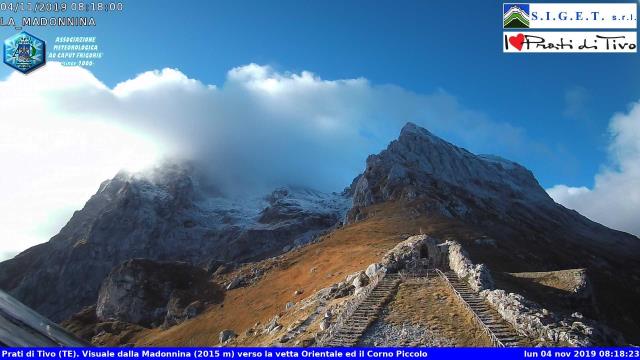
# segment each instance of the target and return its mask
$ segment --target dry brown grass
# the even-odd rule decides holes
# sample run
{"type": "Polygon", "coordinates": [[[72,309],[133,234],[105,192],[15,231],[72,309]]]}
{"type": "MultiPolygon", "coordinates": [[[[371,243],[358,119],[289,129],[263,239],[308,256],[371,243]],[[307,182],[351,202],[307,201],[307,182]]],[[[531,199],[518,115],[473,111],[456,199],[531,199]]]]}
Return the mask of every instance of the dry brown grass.
{"type": "Polygon", "coordinates": [[[277,314],[283,315],[286,303],[290,301],[296,302],[318,290],[340,281],[347,275],[380,260],[383,254],[406,237],[420,232],[429,233],[451,228],[451,224],[445,219],[432,218],[425,216],[413,216],[409,209],[398,203],[386,203],[369,208],[369,218],[360,222],[346,226],[327,235],[319,242],[289,253],[282,257],[278,266],[274,266],[254,284],[248,287],[227,291],[224,303],[210,307],[202,315],[166,330],[152,329],[142,331],[132,340],[138,345],[176,346],[216,345],[218,341],[218,333],[224,329],[231,329],[240,335],[259,321],[263,324],[277,314]],[[293,296],[296,289],[301,289],[305,292],[300,296],[293,296]]]}
{"type": "Polygon", "coordinates": [[[555,289],[571,293],[579,285],[579,281],[586,269],[568,269],[570,270],[565,270],[542,272],[531,272],[509,273],[509,275],[519,279],[523,279],[555,289]]]}
{"type": "Polygon", "coordinates": [[[389,312],[384,320],[399,325],[406,323],[425,326],[441,337],[449,339],[457,346],[466,347],[487,347],[491,346],[490,340],[474,320],[472,315],[468,313],[454,297],[442,279],[438,277],[433,277],[425,284],[420,285],[408,284],[401,285],[396,298],[389,304],[389,312]]]}

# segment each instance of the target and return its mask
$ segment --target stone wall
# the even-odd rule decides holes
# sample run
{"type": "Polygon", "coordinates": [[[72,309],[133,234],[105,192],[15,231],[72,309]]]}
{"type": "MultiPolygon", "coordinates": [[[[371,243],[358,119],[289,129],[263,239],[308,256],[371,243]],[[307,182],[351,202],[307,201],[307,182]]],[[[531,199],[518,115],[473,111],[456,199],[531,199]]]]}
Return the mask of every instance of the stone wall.
{"type": "Polygon", "coordinates": [[[619,333],[601,324],[585,318],[579,313],[575,312],[569,316],[554,313],[548,310],[516,293],[509,293],[501,289],[496,289],[489,269],[483,264],[474,264],[460,244],[454,241],[447,241],[449,252],[449,266],[460,278],[464,280],[486,300],[505,320],[511,324],[518,333],[547,345],[567,345],[577,347],[611,345],[624,345],[624,340],[619,333]]]}
{"type": "Polygon", "coordinates": [[[457,241],[447,241],[448,251],[449,267],[457,274],[459,278],[463,279],[468,282],[472,289],[478,292],[487,289],[494,289],[494,282],[486,265],[482,264],[474,265],[469,258],[467,253],[457,241]]]}

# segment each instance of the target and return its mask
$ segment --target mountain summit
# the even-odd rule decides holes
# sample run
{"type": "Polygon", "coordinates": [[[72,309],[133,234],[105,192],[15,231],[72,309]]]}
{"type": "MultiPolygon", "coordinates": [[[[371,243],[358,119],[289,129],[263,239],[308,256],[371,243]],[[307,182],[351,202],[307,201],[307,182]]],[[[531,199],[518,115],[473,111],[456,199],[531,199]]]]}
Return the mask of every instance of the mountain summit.
{"type": "Polygon", "coordinates": [[[492,155],[475,155],[464,149],[454,146],[413,123],[408,123],[403,128],[398,139],[391,142],[387,149],[367,159],[367,167],[364,173],[355,184],[354,197],[354,208],[365,207],[375,203],[392,200],[411,200],[422,197],[446,195],[446,198],[440,199],[439,204],[443,206],[442,211],[451,215],[465,215],[475,206],[487,201],[503,210],[515,202],[553,206],[553,201],[535,179],[531,172],[519,164],[492,155]],[[464,199],[454,195],[465,193],[470,198],[464,199]]]}
{"type": "MultiPolygon", "coordinates": [[[[0,287],[44,315],[57,321],[67,318],[85,306],[95,304],[100,286],[111,271],[115,290],[119,272],[135,271],[136,267],[117,268],[130,259],[144,258],[154,262],[181,261],[212,272],[223,267],[247,270],[246,276],[254,280],[264,271],[280,271],[296,264],[309,243],[318,238],[327,252],[316,249],[311,258],[325,261],[298,271],[295,276],[307,276],[310,283],[324,281],[345,270],[336,268],[324,276],[316,275],[317,267],[339,266],[352,269],[369,261],[376,251],[369,241],[384,234],[384,246],[395,244],[407,234],[426,231],[444,241],[455,238],[475,262],[486,264],[505,288],[521,286],[508,273],[553,272],[569,269],[587,269],[576,273],[589,275],[589,288],[595,296],[589,298],[588,315],[624,332],[632,342],[640,339],[640,312],[636,305],[640,295],[640,238],[607,228],[555,203],[525,167],[497,156],[477,155],[443,140],[415,124],[408,123],[386,149],[367,158],[365,170],[343,194],[327,194],[303,188],[285,187],[257,199],[227,198],[203,181],[193,166],[166,164],[144,174],[122,173],[103,183],[82,210],[76,212],[63,229],[48,242],[34,247],[0,264],[0,287]],[[281,268],[275,267],[252,272],[238,263],[277,262],[281,255],[291,260],[281,268]],[[346,251],[361,254],[362,259],[344,259],[341,254],[346,251]],[[303,247],[299,253],[290,250],[303,247]]],[[[225,289],[232,291],[247,278],[225,279],[225,289]]],[[[552,309],[559,302],[546,295],[537,300],[552,309]]],[[[281,284],[267,287],[288,285],[294,279],[283,279],[281,284]]],[[[258,296],[262,301],[273,296],[269,292],[258,296]]],[[[535,295],[541,286],[536,285],[528,290],[535,295]]],[[[274,309],[274,303],[264,303],[265,308],[274,309]]],[[[122,304],[110,304],[114,309],[122,304]]]]}
{"type": "Polygon", "coordinates": [[[610,229],[554,202],[536,180],[531,171],[514,162],[490,155],[477,155],[447,142],[413,123],[408,123],[403,128],[398,139],[393,141],[380,154],[368,156],[365,172],[355,179],[349,192],[353,194],[353,205],[347,216],[347,222],[358,222],[372,215],[370,208],[375,205],[393,202],[411,210],[415,216],[442,217],[491,238],[492,247],[483,247],[474,242],[463,244],[476,261],[485,263],[495,270],[507,272],[551,271],[584,267],[588,270],[596,292],[607,294],[616,293],[615,298],[604,296],[598,298],[600,315],[619,328],[625,328],[632,333],[640,334],[640,313],[633,304],[640,296],[640,239],[630,234],[610,229]]]}
{"type": "Polygon", "coordinates": [[[349,206],[349,200],[338,194],[328,194],[303,188],[285,187],[259,198],[228,198],[212,189],[191,165],[166,163],[146,172],[133,174],[122,172],[101,184],[96,194],[91,197],[82,210],[76,211],[67,224],[49,242],[35,246],[0,264],[0,287],[44,315],[56,321],[62,320],[95,301],[100,285],[111,269],[127,260],[141,258],[163,261],[185,261],[205,268],[210,263],[235,263],[257,260],[276,255],[307,243],[340,221],[349,206]]]}

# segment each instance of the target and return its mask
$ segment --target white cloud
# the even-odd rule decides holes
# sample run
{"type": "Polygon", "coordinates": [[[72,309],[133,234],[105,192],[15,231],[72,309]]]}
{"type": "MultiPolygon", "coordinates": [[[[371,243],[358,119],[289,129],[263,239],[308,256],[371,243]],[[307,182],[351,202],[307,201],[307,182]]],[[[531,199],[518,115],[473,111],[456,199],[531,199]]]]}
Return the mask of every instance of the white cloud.
{"type": "Polygon", "coordinates": [[[0,213],[3,217],[3,225],[0,229],[0,252],[14,252],[46,240],[57,232],[73,211],[81,207],[101,181],[111,177],[122,167],[141,168],[164,156],[185,157],[206,164],[211,176],[226,190],[265,189],[286,183],[305,185],[323,190],[339,190],[363,169],[366,156],[382,149],[395,137],[405,122],[412,121],[424,126],[436,133],[463,145],[488,151],[508,152],[526,143],[522,130],[505,123],[493,122],[482,114],[462,107],[455,98],[443,91],[427,95],[414,93],[393,85],[374,86],[365,79],[325,80],[309,72],[294,73],[278,72],[269,67],[252,64],[229,70],[226,82],[219,87],[204,84],[174,69],[145,72],[110,89],[85,69],[64,67],[56,63],[50,64],[27,76],[15,73],[0,83],[0,107],[3,111],[0,123],[0,159],[4,175],[0,179],[0,213]]]}
{"type": "Polygon", "coordinates": [[[592,189],[584,187],[571,187],[564,185],[557,185],[547,190],[552,198],[557,202],[569,208],[574,209],[588,217],[607,226],[640,236],[640,171],[640,102],[632,105],[628,113],[619,113],[614,115],[609,126],[611,140],[608,150],[611,164],[600,171],[595,177],[595,183],[592,189]]]}
{"type": "Polygon", "coordinates": [[[2,169],[0,180],[0,212],[2,219],[0,230],[1,255],[8,256],[27,247],[46,240],[57,232],[74,210],[81,207],[102,180],[112,177],[121,167],[136,169],[155,160],[157,155],[156,143],[103,121],[94,121],[59,110],[52,94],[63,94],[69,92],[81,92],[90,97],[108,89],[85,70],[65,71],[54,63],[47,66],[48,71],[38,71],[28,76],[15,73],[0,83],[0,106],[2,110],[0,122],[0,162],[2,169]]]}

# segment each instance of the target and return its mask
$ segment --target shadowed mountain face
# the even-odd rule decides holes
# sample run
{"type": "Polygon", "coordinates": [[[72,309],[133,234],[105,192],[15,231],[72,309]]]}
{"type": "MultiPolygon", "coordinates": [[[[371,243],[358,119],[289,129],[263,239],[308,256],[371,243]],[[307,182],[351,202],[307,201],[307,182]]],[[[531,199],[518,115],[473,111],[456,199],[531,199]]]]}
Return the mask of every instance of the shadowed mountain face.
{"type": "Polygon", "coordinates": [[[496,246],[481,246],[478,241],[464,244],[476,261],[487,263],[492,270],[510,272],[533,271],[548,271],[576,268],[586,268],[596,290],[595,294],[601,319],[613,327],[624,331],[628,339],[636,342],[640,340],[640,310],[635,306],[640,300],[640,239],[632,235],[607,228],[555,203],[538,183],[530,171],[518,164],[495,156],[475,155],[434,136],[426,130],[410,123],[402,129],[400,137],[379,154],[368,157],[366,171],[355,180],[350,190],[353,195],[353,206],[346,219],[352,222],[366,217],[366,208],[372,204],[400,200],[410,205],[418,213],[445,215],[496,239],[496,246]]]}
{"type": "Polygon", "coordinates": [[[458,239],[476,262],[486,263],[492,271],[513,273],[585,268],[592,283],[597,307],[594,316],[615,328],[622,330],[631,342],[640,341],[640,310],[635,306],[640,300],[640,240],[635,236],[609,229],[555,203],[538,183],[530,171],[518,164],[495,156],[476,155],[450,144],[413,124],[406,124],[398,138],[379,154],[369,156],[365,172],[357,177],[346,193],[348,197],[297,188],[282,188],[260,199],[230,199],[222,196],[201,183],[194,170],[186,166],[166,165],[145,174],[118,174],[114,179],[104,182],[82,210],[75,213],[67,225],[47,243],[36,246],[0,264],[0,287],[36,310],[55,320],[61,320],[96,301],[101,283],[112,269],[126,260],[137,258],[165,261],[183,261],[199,266],[218,261],[254,261],[279,254],[295,246],[304,244],[341,221],[348,209],[347,222],[356,222],[367,217],[374,205],[387,202],[396,204],[416,215],[450,218],[452,223],[494,239],[480,242],[470,238],[458,239]]]}
{"type": "Polygon", "coordinates": [[[11,259],[0,264],[0,287],[47,317],[59,321],[96,301],[100,284],[112,268],[126,260],[136,258],[171,261],[183,261],[202,266],[213,260],[241,262],[265,258],[309,241],[341,220],[350,203],[349,199],[337,194],[326,194],[305,189],[287,188],[279,189],[266,197],[253,199],[228,199],[199,184],[198,178],[190,167],[167,164],[143,175],[121,173],[111,180],[105,181],[81,211],[77,211],[63,229],[48,242],[31,248],[11,259]]]}

